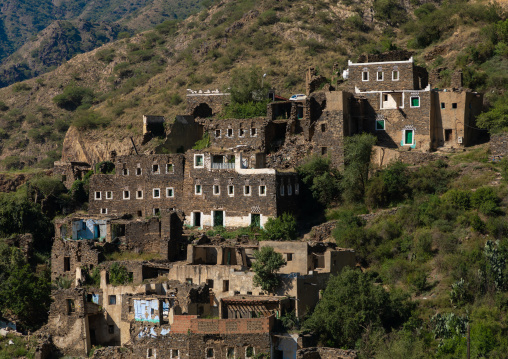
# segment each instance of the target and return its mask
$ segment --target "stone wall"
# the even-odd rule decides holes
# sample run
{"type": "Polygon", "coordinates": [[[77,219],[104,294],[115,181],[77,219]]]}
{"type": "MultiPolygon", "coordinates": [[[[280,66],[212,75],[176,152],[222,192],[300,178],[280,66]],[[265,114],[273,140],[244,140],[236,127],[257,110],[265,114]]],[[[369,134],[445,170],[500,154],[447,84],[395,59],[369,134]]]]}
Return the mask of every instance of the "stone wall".
{"type": "Polygon", "coordinates": [[[170,153],[183,153],[193,147],[197,141],[202,138],[204,133],[203,126],[195,121],[193,116],[180,116],[176,116],[175,121],[170,125],[169,132],[166,136],[166,140],[162,147],[170,153]]]}
{"type": "Polygon", "coordinates": [[[503,157],[507,155],[508,153],[508,133],[499,133],[501,134],[496,134],[491,136],[490,142],[489,144],[491,156],[499,156],[503,157]]]}
{"type": "Polygon", "coordinates": [[[51,277],[52,281],[61,276],[71,278],[75,278],[76,274],[76,269],[83,267],[94,268],[103,260],[103,251],[101,247],[95,246],[95,241],[85,240],[70,240],[54,239],[51,255],[51,277]]]}
{"type": "Polygon", "coordinates": [[[211,118],[200,120],[200,122],[208,132],[211,140],[211,147],[221,148],[222,149],[233,148],[237,146],[247,146],[254,150],[265,151],[266,142],[265,129],[267,122],[266,118],[260,117],[259,118],[243,119],[223,119],[211,118]]]}
{"type": "Polygon", "coordinates": [[[420,88],[415,86],[415,80],[414,65],[412,61],[406,61],[401,63],[392,63],[388,62],[384,63],[354,63],[349,63],[349,77],[348,86],[353,89],[356,87],[363,91],[370,91],[411,90],[420,88]],[[363,72],[368,72],[368,80],[364,81],[362,80],[363,72]],[[377,80],[377,74],[379,71],[383,74],[382,80],[377,80]],[[393,78],[393,71],[398,71],[398,80],[393,78]]]}
{"type": "Polygon", "coordinates": [[[420,150],[427,151],[431,148],[431,91],[416,91],[414,92],[406,91],[400,93],[402,96],[403,106],[396,109],[381,109],[381,99],[384,94],[380,93],[369,93],[363,94],[367,100],[363,129],[374,134],[378,137],[378,145],[384,147],[392,148],[405,147],[415,148],[420,150]],[[405,131],[413,131],[412,139],[413,144],[405,144],[405,131]],[[419,97],[419,107],[412,107],[410,102],[412,97],[419,97]],[[376,130],[376,121],[384,121],[384,130],[376,130]]]}
{"type": "Polygon", "coordinates": [[[186,98],[187,104],[187,114],[196,117],[205,118],[210,117],[216,115],[222,111],[223,107],[230,102],[230,93],[220,93],[217,91],[213,93],[209,91],[206,93],[202,91],[191,91],[197,93],[189,93],[186,98]]]}
{"type": "Polygon", "coordinates": [[[320,347],[318,348],[309,348],[299,349],[297,352],[296,359],[358,359],[358,353],[353,350],[347,350],[335,348],[330,348],[320,347]]]}
{"type": "MultiPolygon", "coordinates": [[[[195,150],[186,153],[186,170],[184,180],[185,195],[182,208],[186,215],[186,223],[190,225],[207,226],[217,225],[216,212],[222,212],[223,220],[222,225],[229,227],[243,227],[251,224],[252,214],[260,215],[260,224],[264,225],[269,217],[275,217],[287,211],[293,212],[299,196],[299,187],[297,174],[293,172],[281,173],[268,169],[242,169],[239,173],[238,169],[213,169],[211,163],[211,154],[195,150]],[[195,156],[203,155],[203,166],[194,166],[195,156]],[[195,221],[196,215],[200,217],[200,224],[195,221]]],[[[235,161],[241,161],[240,155],[236,153],[235,161]]]]}
{"type": "Polygon", "coordinates": [[[115,169],[116,173],[112,175],[95,175],[90,178],[89,214],[100,214],[105,212],[109,214],[121,214],[125,213],[141,217],[149,216],[176,208],[180,208],[183,195],[182,181],[184,169],[184,156],[180,154],[170,155],[149,155],[121,156],[116,158],[115,169]]]}
{"type": "Polygon", "coordinates": [[[247,348],[252,348],[254,355],[262,353],[270,354],[270,333],[254,334],[188,334],[178,334],[172,333],[171,335],[161,336],[154,338],[148,338],[136,339],[133,351],[134,357],[139,358],[147,358],[150,353],[158,358],[188,358],[190,359],[211,357],[216,358],[228,358],[228,354],[234,355],[231,357],[243,359],[248,358],[246,355],[247,348]]]}
{"type": "Polygon", "coordinates": [[[61,179],[66,188],[70,188],[75,180],[82,179],[88,171],[92,170],[91,166],[87,163],[81,162],[69,162],[57,161],[54,163],[53,174],[61,176],[61,179]]]}

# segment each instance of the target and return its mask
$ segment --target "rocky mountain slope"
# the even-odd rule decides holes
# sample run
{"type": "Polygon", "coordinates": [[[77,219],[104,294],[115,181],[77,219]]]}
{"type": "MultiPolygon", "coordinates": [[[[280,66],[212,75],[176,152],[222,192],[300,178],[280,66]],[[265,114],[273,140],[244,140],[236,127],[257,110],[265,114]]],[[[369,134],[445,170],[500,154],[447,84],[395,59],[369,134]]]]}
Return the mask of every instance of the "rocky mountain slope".
{"type": "Polygon", "coordinates": [[[354,59],[361,53],[383,51],[396,48],[407,48],[414,52],[417,63],[440,72],[442,83],[433,86],[446,85],[453,69],[463,69],[466,87],[489,91],[488,100],[504,93],[506,72],[501,71],[508,63],[501,40],[486,40],[485,33],[498,31],[496,25],[506,19],[503,9],[498,5],[480,1],[452,1],[445,4],[372,0],[366,2],[353,0],[329,1],[282,1],[223,0],[181,22],[168,21],[149,31],[104,45],[98,49],[76,56],[50,73],[0,90],[0,145],[2,166],[12,168],[35,164],[45,166],[60,156],[64,136],[69,125],[74,124],[78,129],[67,143],[65,148],[72,148],[72,142],[80,143],[94,152],[94,160],[101,160],[109,148],[119,148],[120,154],[130,151],[129,136],[141,143],[142,114],[171,116],[184,113],[186,88],[211,89],[227,87],[233,69],[257,65],[267,74],[267,79],[283,96],[302,91],[304,86],[304,71],[310,66],[316,67],[320,73],[331,80],[334,63],[344,69],[348,59],[354,59]],[[88,94],[71,110],[60,107],[52,100],[58,95],[77,93],[88,94]]]}
{"type": "Polygon", "coordinates": [[[58,66],[76,54],[86,52],[116,38],[120,30],[132,33],[149,29],[167,19],[182,19],[200,9],[200,0],[136,0],[78,1],[64,0],[60,1],[6,0],[0,6],[0,72],[2,79],[0,83],[2,87],[37,75],[54,66],[58,66]]]}

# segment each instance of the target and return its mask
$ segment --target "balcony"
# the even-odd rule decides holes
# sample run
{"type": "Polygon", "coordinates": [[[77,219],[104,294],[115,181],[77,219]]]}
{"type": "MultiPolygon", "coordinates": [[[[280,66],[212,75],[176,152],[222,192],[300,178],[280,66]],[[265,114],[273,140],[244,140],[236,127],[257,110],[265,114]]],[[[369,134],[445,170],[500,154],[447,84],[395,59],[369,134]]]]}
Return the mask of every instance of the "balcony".
{"type": "Polygon", "coordinates": [[[213,162],[211,165],[211,168],[214,169],[234,169],[235,167],[235,163],[217,163],[213,162]]]}

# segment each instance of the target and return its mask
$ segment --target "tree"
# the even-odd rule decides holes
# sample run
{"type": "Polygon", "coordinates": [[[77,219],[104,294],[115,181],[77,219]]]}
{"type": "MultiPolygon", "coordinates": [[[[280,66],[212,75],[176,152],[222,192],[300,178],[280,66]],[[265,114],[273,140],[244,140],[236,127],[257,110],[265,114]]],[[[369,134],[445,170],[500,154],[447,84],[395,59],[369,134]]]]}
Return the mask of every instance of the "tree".
{"type": "Polygon", "coordinates": [[[262,234],[262,240],[280,240],[284,241],[295,240],[297,237],[297,232],[296,228],[297,224],[295,217],[289,213],[283,213],[282,217],[273,218],[269,218],[265,226],[264,231],[262,234]]]}
{"type": "Polygon", "coordinates": [[[252,269],[255,273],[254,280],[254,285],[259,286],[265,291],[272,292],[280,283],[280,279],[277,274],[277,271],[283,266],[287,264],[280,253],[275,252],[273,248],[268,246],[266,247],[262,247],[261,250],[253,252],[256,260],[252,265],[252,269]]]}
{"type": "Polygon", "coordinates": [[[298,174],[302,181],[310,191],[314,200],[321,204],[323,206],[327,206],[340,199],[341,191],[341,184],[340,186],[341,175],[339,171],[332,167],[330,157],[315,156],[315,157],[310,158],[303,164],[297,168],[298,174]]]}
{"type": "Polygon", "coordinates": [[[263,81],[263,74],[261,68],[256,66],[253,66],[248,69],[243,68],[233,70],[230,85],[231,100],[234,102],[243,104],[255,101],[260,101],[265,100],[270,86],[268,83],[263,81]]]}
{"type": "Polygon", "coordinates": [[[19,249],[14,247],[9,247],[5,245],[0,250],[0,309],[3,313],[8,312],[13,314],[17,317],[21,324],[29,328],[36,328],[42,325],[47,319],[47,315],[51,301],[50,294],[51,291],[49,273],[47,270],[36,275],[27,263],[19,249]]]}
{"type": "Polygon", "coordinates": [[[357,201],[363,198],[367,184],[373,147],[376,142],[376,137],[370,134],[362,134],[345,138],[344,161],[345,169],[344,167],[342,183],[343,194],[346,199],[350,201],[357,201]]]}
{"type": "Polygon", "coordinates": [[[389,293],[381,286],[374,285],[372,277],[368,274],[351,268],[345,268],[340,274],[331,277],[321,299],[309,319],[304,323],[304,327],[312,330],[318,334],[325,345],[329,346],[353,348],[368,326],[387,330],[400,325],[410,315],[410,307],[404,299],[394,294],[389,293]]]}

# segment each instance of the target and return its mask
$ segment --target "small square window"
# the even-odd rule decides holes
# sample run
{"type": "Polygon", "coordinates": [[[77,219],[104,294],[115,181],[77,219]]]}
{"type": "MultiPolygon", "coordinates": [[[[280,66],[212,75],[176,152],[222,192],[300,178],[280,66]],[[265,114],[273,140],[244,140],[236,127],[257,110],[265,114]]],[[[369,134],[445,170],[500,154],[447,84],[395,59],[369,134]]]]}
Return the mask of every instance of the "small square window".
{"type": "Polygon", "coordinates": [[[227,348],[227,359],[235,359],[235,348],[231,347],[229,348],[227,348]]]}
{"type": "Polygon", "coordinates": [[[136,190],[136,199],[142,199],[143,197],[143,192],[142,190],[138,190],[137,192],[136,190]]]}
{"type": "Polygon", "coordinates": [[[233,137],[233,129],[229,128],[228,130],[227,128],[227,137],[233,137]]]}
{"type": "Polygon", "coordinates": [[[410,99],[411,107],[420,107],[420,97],[416,96],[412,96],[410,99]]]}
{"type": "Polygon", "coordinates": [[[213,290],[214,286],[214,281],[211,279],[207,279],[207,285],[210,287],[208,288],[212,288],[213,290]]]}
{"type": "Polygon", "coordinates": [[[255,353],[254,348],[250,346],[246,348],[245,354],[245,358],[250,358],[254,357],[255,353]]]}
{"type": "Polygon", "coordinates": [[[101,208],[101,214],[107,214],[108,213],[107,208],[101,208]]]}
{"type": "Polygon", "coordinates": [[[382,71],[378,71],[377,74],[377,81],[383,81],[384,77],[384,73],[382,71]]]}
{"type": "Polygon", "coordinates": [[[395,70],[393,71],[392,72],[392,80],[394,81],[398,81],[399,79],[399,71],[395,70]]]}
{"type": "Polygon", "coordinates": [[[266,187],[265,185],[261,185],[260,187],[259,185],[259,195],[261,196],[265,196],[266,194],[266,187]]]}
{"type": "Polygon", "coordinates": [[[321,155],[326,155],[327,153],[328,148],[326,147],[321,147],[321,155]]]}
{"type": "Polygon", "coordinates": [[[376,120],[376,130],[385,130],[385,121],[384,119],[382,120],[376,120]]]}
{"type": "Polygon", "coordinates": [[[213,194],[216,195],[220,195],[220,186],[218,185],[213,185],[213,194]]]}
{"type": "Polygon", "coordinates": [[[223,280],[223,292],[225,292],[229,291],[229,280],[223,280]]]}
{"type": "Polygon", "coordinates": [[[149,348],[148,350],[147,348],[147,358],[155,358],[156,356],[156,349],[149,348]]]}
{"type": "Polygon", "coordinates": [[[207,348],[206,351],[206,358],[214,358],[214,349],[212,348],[207,348]]]}
{"type": "Polygon", "coordinates": [[[193,284],[193,282],[192,278],[186,278],[186,282],[189,284],[193,284]]]}
{"type": "Polygon", "coordinates": [[[247,185],[245,186],[244,187],[244,195],[249,196],[251,195],[250,186],[251,185],[247,185]]]}
{"type": "Polygon", "coordinates": [[[179,350],[177,349],[171,349],[171,358],[179,358],[179,350]]]}
{"type": "Polygon", "coordinates": [[[140,210],[137,211],[137,216],[140,217],[142,217],[142,211],[140,210]]]}
{"type": "Polygon", "coordinates": [[[170,163],[167,163],[166,166],[166,173],[174,173],[174,165],[170,163]]]}
{"type": "Polygon", "coordinates": [[[288,261],[288,262],[293,260],[293,253],[287,253],[286,256],[286,261],[288,261]]]}
{"type": "Polygon", "coordinates": [[[215,132],[215,138],[220,138],[221,136],[221,131],[220,129],[216,129],[215,132]]]}
{"type": "Polygon", "coordinates": [[[110,334],[114,334],[114,325],[108,325],[108,333],[110,334]]]}
{"type": "Polygon", "coordinates": [[[113,199],[113,192],[111,191],[107,191],[106,194],[106,199],[113,199]]]}
{"type": "Polygon", "coordinates": [[[362,74],[362,81],[369,81],[369,72],[367,71],[363,71],[362,74]]]}
{"type": "Polygon", "coordinates": [[[116,305],[116,295],[109,295],[109,305],[116,305]]]}
{"type": "Polygon", "coordinates": [[[245,133],[245,132],[241,127],[239,130],[239,137],[244,137],[245,133]]]}
{"type": "Polygon", "coordinates": [[[70,271],[70,257],[64,257],[64,271],[70,271]]]}
{"type": "Polygon", "coordinates": [[[101,200],[101,192],[95,192],[95,200],[101,200]]]}
{"type": "Polygon", "coordinates": [[[157,164],[153,164],[152,167],[152,173],[157,174],[159,173],[159,165],[157,164]]]}
{"type": "Polygon", "coordinates": [[[204,165],[204,156],[200,154],[196,155],[194,155],[194,167],[198,168],[199,167],[203,167],[204,165]]]}
{"type": "Polygon", "coordinates": [[[255,128],[251,128],[251,137],[253,137],[257,136],[257,129],[255,128]]]}
{"type": "Polygon", "coordinates": [[[443,102],[441,102],[441,109],[445,109],[446,107],[445,103],[443,102]]]}
{"type": "Polygon", "coordinates": [[[130,192],[126,190],[127,191],[123,191],[123,199],[130,199],[130,192]]]}
{"type": "Polygon", "coordinates": [[[195,184],[195,194],[197,195],[201,195],[202,191],[201,185],[197,184],[196,186],[195,184]]]}
{"type": "Polygon", "coordinates": [[[321,132],[326,132],[326,124],[321,124],[321,132]]]}
{"type": "Polygon", "coordinates": [[[232,185],[228,185],[228,195],[230,196],[234,196],[234,186],[232,185]]]}
{"type": "Polygon", "coordinates": [[[172,188],[166,188],[166,197],[174,197],[174,189],[172,188]]]}
{"type": "Polygon", "coordinates": [[[129,173],[128,169],[124,168],[123,167],[122,174],[125,176],[127,176],[129,173]]]}
{"type": "Polygon", "coordinates": [[[160,190],[159,188],[155,188],[154,190],[153,188],[153,198],[160,198],[160,190]]]}
{"type": "Polygon", "coordinates": [[[452,103],[452,109],[457,109],[457,103],[452,103]]]}
{"type": "Polygon", "coordinates": [[[142,169],[138,167],[137,169],[136,167],[136,175],[139,176],[142,174],[142,169]]]}
{"type": "Polygon", "coordinates": [[[160,215],[160,208],[154,208],[153,211],[153,215],[156,216],[160,215]]]}

